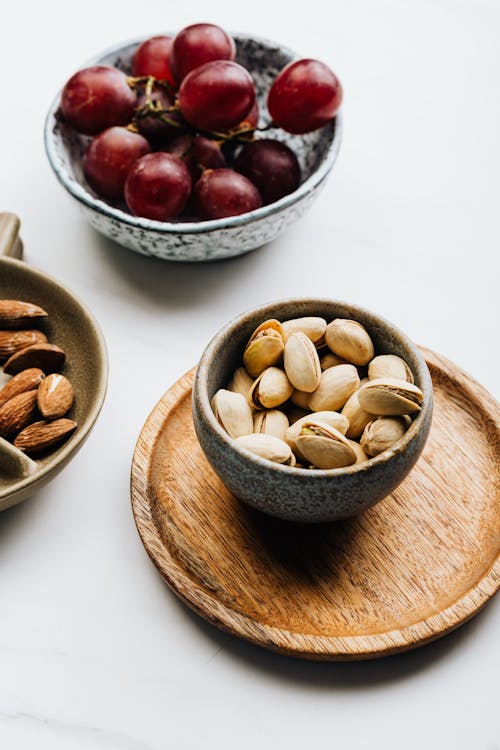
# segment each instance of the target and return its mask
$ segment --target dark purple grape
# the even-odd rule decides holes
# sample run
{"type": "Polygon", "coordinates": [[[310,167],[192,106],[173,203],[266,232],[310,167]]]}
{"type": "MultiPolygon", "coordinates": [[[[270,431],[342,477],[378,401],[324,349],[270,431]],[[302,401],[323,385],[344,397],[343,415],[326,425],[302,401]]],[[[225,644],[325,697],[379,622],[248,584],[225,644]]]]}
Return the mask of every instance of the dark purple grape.
{"type": "Polygon", "coordinates": [[[236,51],[233,39],[221,28],[213,24],[199,23],[184,28],[175,36],[169,51],[169,59],[170,69],[179,84],[190,71],[208,62],[216,60],[234,60],[236,51]]]}
{"type": "Polygon", "coordinates": [[[171,141],[164,149],[166,152],[174,154],[183,159],[191,175],[193,182],[197,180],[205,169],[218,169],[226,166],[226,161],[221,151],[219,142],[204,137],[200,135],[192,135],[186,134],[178,137],[171,141]]]}
{"type": "Polygon", "coordinates": [[[246,69],[234,62],[219,60],[213,62],[209,62],[191,71],[182,82],[179,92],[179,103],[182,114],[189,123],[200,130],[207,131],[224,131],[235,127],[250,113],[255,101],[255,89],[252,79],[246,69]]]}
{"type": "Polygon", "coordinates": [[[79,71],[70,78],[64,87],[61,99],[61,108],[66,121],[73,127],[80,132],[93,135],[114,125],[126,125],[131,121],[137,101],[136,93],[129,87],[126,75],[118,69],[105,66],[94,66],[79,71]]]}
{"type": "Polygon", "coordinates": [[[270,139],[254,140],[245,145],[238,156],[233,167],[248,178],[259,190],[265,204],[272,203],[297,189],[300,183],[301,173],[298,161],[292,150],[284,144],[278,141],[270,139]]]}
{"type": "Polygon", "coordinates": [[[125,185],[125,199],[128,207],[133,214],[153,220],[164,221],[177,217],[185,208],[191,192],[191,179],[187,168],[182,160],[173,155],[161,152],[146,154],[134,163],[128,175],[125,185]]]}
{"type": "Polygon", "coordinates": [[[165,89],[156,86],[149,96],[146,92],[140,94],[134,120],[138,130],[150,143],[155,148],[160,148],[173,138],[186,131],[186,124],[179,110],[174,108],[174,100],[165,89]]]}
{"type": "Polygon", "coordinates": [[[150,146],[147,140],[140,135],[120,126],[115,126],[107,129],[93,138],[88,147],[83,158],[83,168],[86,179],[90,185],[100,196],[113,200],[118,200],[123,198],[124,185],[129,171],[136,159],[150,152],[150,146]]]}
{"type": "Polygon", "coordinates": [[[242,214],[262,207],[262,200],[258,190],[247,178],[231,169],[217,169],[205,171],[194,187],[193,196],[193,206],[196,213],[200,218],[209,219],[218,219],[242,214]]]}

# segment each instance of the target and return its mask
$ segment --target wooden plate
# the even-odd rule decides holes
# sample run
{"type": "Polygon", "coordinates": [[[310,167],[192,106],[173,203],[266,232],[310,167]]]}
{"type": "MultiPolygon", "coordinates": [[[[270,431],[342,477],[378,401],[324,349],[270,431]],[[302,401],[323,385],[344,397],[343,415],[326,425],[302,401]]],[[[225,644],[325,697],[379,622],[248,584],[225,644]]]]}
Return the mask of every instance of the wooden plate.
{"type": "Polygon", "coordinates": [[[132,466],[131,491],[134,516],[145,548],[169,586],[191,608],[217,626],[261,646],[299,657],[333,660],[363,659],[404,651],[436,639],[465,622],[481,608],[500,586],[500,406],[486,391],[452,363],[425,349],[435,389],[434,419],[428,444],[415,469],[393,494],[362,515],[346,521],[320,525],[296,525],[265,516],[239,502],[222,485],[206,461],[195,435],[191,415],[191,392],[194,370],[182,377],[163,397],[147,420],[137,444],[132,466]]]}

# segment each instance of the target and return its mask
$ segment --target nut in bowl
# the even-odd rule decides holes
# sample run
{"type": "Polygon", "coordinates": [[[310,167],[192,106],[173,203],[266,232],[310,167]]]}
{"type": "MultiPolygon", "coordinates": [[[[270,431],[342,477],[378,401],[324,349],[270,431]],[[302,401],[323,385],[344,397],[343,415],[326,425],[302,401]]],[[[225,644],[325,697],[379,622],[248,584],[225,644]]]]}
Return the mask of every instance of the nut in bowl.
{"type": "Polygon", "coordinates": [[[193,418],[198,439],[211,466],[234,495],[255,508],[282,519],[305,522],[326,522],[357,515],[389,495],[404,479],[421,454],[430,430],[433,404],[432,385],[428,368],[418,349],[404,333],[383,318],[355,305],[324,299],[291,299],[262,306],[233,320],[212,339],[198,365],[193,392],[193,418]]]}
{"type": "MultiPolygon", "coordinates": [[[[150,40],[140,40],[115,47],[89,61],[87,69],[113,71],[124,79],[115,83],[125,87],[118,115],[123,119],[110,127],[104,119],[99,126],[108,128],[93,134],[85,120],[80,126],[80,133],[72,124],[70,108],[64,108],[64,93],[57,97],[48,114],[45,132],[46,153],[57,178],[79,205],[93,227],[116,242],[145,255],[180,261],[205,261],[240,255],[272,240],[306,212],[321,189],[338,155],[341,133],[340,112],[341,88],[339,82],[326,118],[308,122],[304,113],[300,121],[311,130],[305,133],[293,118],[284,118],[282,127],[274,126],[280,120],[282,100],[293,101],[286,93],[290,77],[304,73],[295,54],[282,46],[259,38],[236,34],[227,49],[228,58],[212,60],[188,72],[176,92],[167,78],[165,91],[148,91],[138,97],[143,103],[131,116],[126,81],[139,81],[138,86],[148,85],[137,74],[137,54],[150,40]],[[238,117],[254,102],[252,110],[245,115],[244,127],[217,133],[221,126],[214,109],[198,111],[207,84],[207,66],[217,67],[217,76],[240,76],[232,82],[242,89],[242,109],[235,109],[238,117]],[[100,155],[107,150],[116,155],[117,141],[121,142],[119,159],[128,160],[126,185],[121,169],[110,175],[101,175],[100,155]],[[148,186],[158,178],[164,180],[168,196],[160,207],[148,205],[148,186]],[[158,118],[152,122],[151,111],[165,105],[167,125],[173,128],[167,143],[158,142],[158,118]],[[271,165],[272,179],[258,182],[264,164],[271,165]],[[188,121],[186,134],[183,122],[179,123],[179,111],[188,121]],[[266,129],[252,140],[257,124],[266,129]],[[125,127],[132,115],[134,133],[125,127]],[[274,81],[281,83],[268,98],[274,81]],[[171,108],[162,101],[174,98],[171,108]]],[[[327,65],[304,59],[305,76],[324,75],[327,65]]],[[[186,30],[182,31],[174,38],[173,47],[186,30]]],[[[309,91],[302,79],[302,90],[309,91]]]]}

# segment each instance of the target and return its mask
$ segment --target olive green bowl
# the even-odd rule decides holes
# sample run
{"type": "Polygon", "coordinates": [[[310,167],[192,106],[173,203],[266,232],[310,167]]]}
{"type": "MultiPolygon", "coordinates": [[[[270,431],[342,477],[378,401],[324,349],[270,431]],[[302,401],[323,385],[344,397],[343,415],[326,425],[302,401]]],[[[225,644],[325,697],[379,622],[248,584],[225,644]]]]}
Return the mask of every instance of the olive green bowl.
{"type": "MultiPolygon", "coordinates": [[[[50,343],[58,344],[65,352],[66,358],[63,373],[72,383],[75,393],[75,402],[68,416],[77,422],[78,427],[69,439],[58,448],[38,459],[34,459],[35,465],[27,475],[10,471],[8,460],[0,463],[0,510],[4,510],[26,499],[54,477],[72,458],[88,436],[99,414],[104,401],[107,386],[108,362],[105,343],[100,328],[87,308],[66,288],[48,275],[29,266],[20,260],[6,255],[22,255],[22,245],[17,233],[19,225],[17,218],[10,214],[0,214],[0,299],[16,299],[32,302],[44,308],[48,314],[46,321],[39,326],[46,334],[50,343]]],[[[0,387],[6,382],[0,366],[0,387]]]]}
{"type": "Polygon", "coordinates": [[[221,480],[235,496],[257,509],[282,519],[304,522],[327,522],[354,516],[374,505],[388,495],[402,482],[421,454],[429,433],[433,408],[432,384],[429,371],[421,352],[402,331],[380,316],[356,305],[334,300],[314,299],[292,299],[271,303],[247,312],[230,322],[216,334],[203,353],[197,369],[193,390],[193,417],[197,437],[210,464],[221,480]],[[377,354],[394,353],[404,358],[412,370],[416,384],[424,393],[422,408],[402,438],[389,449],[368,461],[341,469],[315,470],[287,467],[257,456],[236,445],[219,424],[212,411],[210,402],[217,389],[226,387],[235,369],[242,365],[242,354],[249,337],[258,325],[271,317],[281,321],[302,316],[320,316],[331,322],[336,317],[354,319],[366,327],[373,341],[377,354]]]}

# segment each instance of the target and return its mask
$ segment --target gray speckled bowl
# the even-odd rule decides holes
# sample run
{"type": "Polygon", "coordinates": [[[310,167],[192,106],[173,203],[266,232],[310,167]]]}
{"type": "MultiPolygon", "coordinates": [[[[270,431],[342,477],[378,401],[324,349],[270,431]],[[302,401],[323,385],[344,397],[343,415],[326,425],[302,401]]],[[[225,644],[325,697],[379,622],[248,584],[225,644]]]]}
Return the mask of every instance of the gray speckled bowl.
{"type": "MultiPolygon", "coordinates": [[[[132,216],[125,210],[110,205],[99,199],[86,182],[82,172],[81,159],[89,139],[60,122],[57,116],[60,103],[60,93],[48,112],[45,129],[45,145],[48,158],[56,176],[72,197],[77,200],[85,216],[96,230],[120,244],[144,255],[178,261],[200,261],[215,260],[243,254],[272,240],[306,212],[319,192],[337,157],[341,138],[341,120],[340,115],[322,129],[303,136],[293,136],[279,129],[267,131],[265,135],[286,142],[295,152],[302,168],[303,182],[296,191],[274,203],[243,215],[219,220],[192,222],[181,221],[160,222],[132,216]]],[[[250,70],[256,85],[261,114],[266,111],[265,101],[272,80],[286,64],[297,57],[291,50],[263,39],[235,34],[238,61],[250,70]]],[[[81,66],[101,64],[115,66],[129,73],[133,53],[143,38],[111,48],[81,66]]]]}
{"type": "Polygon", "coordinates": [[[305,522],[327,522],[356,515],[383,499],[404,479],[421,454],[430,430],[433,406],[432,383],[426,363],[417,348],[404,333],[383,318],[355,305],[327,299],[290,299],[265,305],[244,314],[229,323],[216,334],[204,352],[198,365],[193,391],[193,417],[197,436],[208,460],[222,481],[234,495],[259,510],[282,519],[305,522]],[[342,469],[326,470],[312,470],[292,468],[272,463],[236,446],[215,419],[210,404],[211,398],[218,389],[226,386],[234,370],[241,365],[243,349],[254,329],[267,318],[285,319],[316,314],[330,320],[337,317],[355,319],[366,327],[372,338],[377,353],[393,353],[402,356],[412,369],[416,383],[425,394],[422,409],[401,440],[390,449],[365,463],[342,469]]]}

